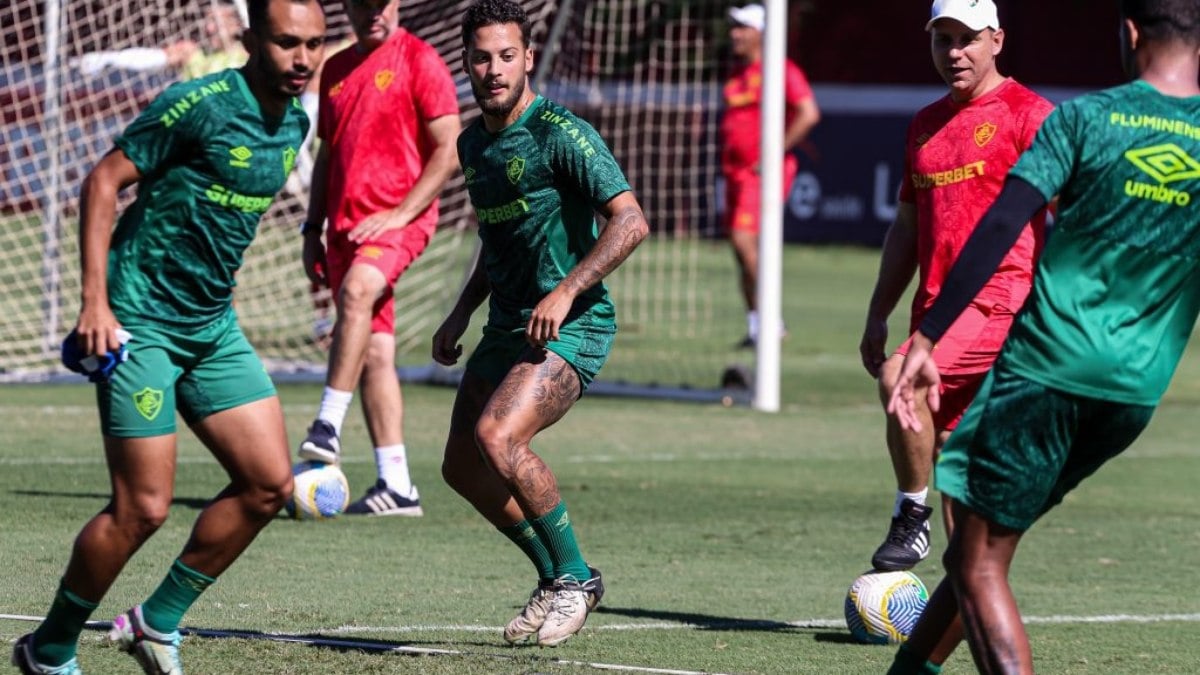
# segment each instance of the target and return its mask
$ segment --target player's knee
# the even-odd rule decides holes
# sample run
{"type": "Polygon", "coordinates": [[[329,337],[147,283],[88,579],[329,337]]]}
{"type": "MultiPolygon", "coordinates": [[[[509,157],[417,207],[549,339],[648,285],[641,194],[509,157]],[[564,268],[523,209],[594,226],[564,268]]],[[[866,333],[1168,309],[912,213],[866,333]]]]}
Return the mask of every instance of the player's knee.
{"type": "Polygon", "coordinates": [[[368,346],[364,367],[371,371],[389,370],[395,368],[395,346],[393,341],[389,344],[384,344],[389,341],[375,340],[374,335],[368,346]]]}
{"type": "Polygon", "coordinates": [[[380,290],[367,280],[355,277],[350,277],[343,282],[338,299],[338,309],[341,314],[360,312],[368,313],[372,311],[375,302],[379,295],[380,290]]]}
{"type": "Polygon", "coordinates": [[[166,521],[169,515],[170,497],[163,499],[138,499],[128,508],[115,508],[114,515],[119,527],[127,532],[131,539],[138,541],[144,541],[154,534],[166,521]]]}

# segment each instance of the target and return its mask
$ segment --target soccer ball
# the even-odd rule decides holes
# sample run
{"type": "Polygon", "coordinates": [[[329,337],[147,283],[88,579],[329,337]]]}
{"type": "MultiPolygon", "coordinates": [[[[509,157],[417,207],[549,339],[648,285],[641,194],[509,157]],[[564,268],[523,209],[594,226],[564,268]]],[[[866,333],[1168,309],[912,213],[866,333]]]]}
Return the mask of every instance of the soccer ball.
{"type": "Polygon", "coordinates": [[[906,641],[926,606],[928,595],[926,587],[916,575],[907,571],[885,572],[870,570],[856,578],[848,590],[844,605],[846,623],[853,637],[860,642],[871,644],[898,644],[906,641]]]}
{"type": "Polygon", "coordinates": [[[350,494],[347,479],[337,465],[314,461],[302,461],[293,466],[294,486],[293,497],[285,506],[288,515],[299,520],[321,520],[333,518],[341,514],[349,504],[350,494]]]}

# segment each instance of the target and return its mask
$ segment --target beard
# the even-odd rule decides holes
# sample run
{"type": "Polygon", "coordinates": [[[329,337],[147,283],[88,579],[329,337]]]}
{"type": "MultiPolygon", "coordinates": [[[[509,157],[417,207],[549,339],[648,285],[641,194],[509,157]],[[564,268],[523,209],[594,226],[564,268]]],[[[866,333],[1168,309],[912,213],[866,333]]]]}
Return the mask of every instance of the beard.
{"type": "Polygon", "coordinates": [[[474,95],[483,113],[493,117],[506,118],[512,111],[525,92],[527,79],[523,74],[519,81],[513,83],[508,91],[508,95],[495,98],[489,98],[486,89],[479,85],[472,85],[474,95]]]}

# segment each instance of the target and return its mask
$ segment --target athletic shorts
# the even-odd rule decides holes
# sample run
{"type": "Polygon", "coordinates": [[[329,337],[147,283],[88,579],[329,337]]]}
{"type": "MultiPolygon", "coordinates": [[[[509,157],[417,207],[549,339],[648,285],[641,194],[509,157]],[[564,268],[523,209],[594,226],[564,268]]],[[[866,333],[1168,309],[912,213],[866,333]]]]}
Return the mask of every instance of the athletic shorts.
{"type": "MultiPolygon", "coordinates": [[[[550,341],[545,348],[561,357],[574,369],[579,378],[582,394],[590,385],[607,359],[617,330],[611,326],[585,326],[576,321],[559,327],[559,340],[550,341]]],[[[466,364],[466,369],[482,378],[494,386],[498,386],[525,351],[535,349],[526,341],[524,328],[509,330],[489,326],[483,328],[483,337],[466,364]]]]}
{"type": "Polygon", "coordinates": [[[395,325],[394,287],[403,272],[420,256],[431,240],[434,229],[415,225],[398,230],[389,231],[366,243],[353,243],[346,238],[345,233],[336,234],[331,238],[326,252],[329,284],[334,298],[338,298],[342,282],[352,265],[365,264],[379,269],[386,279],[386,288],[374,306],[371,333],[394,334],[395,325]]]}
{"type": "MultiPolygon", "coordinates": [[[[743,232],[757,235],[760,231],[761,223],[761,177],[751,170],[744,170],[734,174],[725,174],[726,198],[726,212],[725,225],[726,233],[743,232]]],[[[781,203],[786,200],[798,169],[798,164],[795,160],[785,162],[783,178],[783,192],[781,196],[781,203]]]]}
{"type": "Polygon", "coordinates": [[[1027,379],[1005,368],[1002,359],[985,379],[975,401],[941,451],[935,470],[936,488],[989,521],[1020,531],[1028,529],[1040,516],[1063,500],[1064,496],[1107,461],[1127,448],[1149,423],[1155,407],[1116,403],[1066,393],[1027,379]]]}
{"type": "MultiPolygon", "coordinates": [[[[953,430],[958,424],[1000,351],[1011,327],[1014,317],[1013,313],[1004,306],[972,304],[955,321],[937,344],[933,356],[938,366],[942,381],[940,409],[933,414],[934,428],[940,430],[953,430]]],[[[907,354],[911,341],[911,337],[896,350],[899,355],[907,354]]]]}
{"type": "Polygon", "coordinates": [[[98,384],[96,390],[102,431],[106,435],[121,438],[147,437],[176,433],[176,410],[189,426],[215,413],[276,395],[276,390],[262,363],[241,330],[232,311],[229,317],[197,330],[178,331],[158,325],[128,323],[122,326],[134,336],[128,344],[130,359],[119,365],[108,382],[98,384]]]}

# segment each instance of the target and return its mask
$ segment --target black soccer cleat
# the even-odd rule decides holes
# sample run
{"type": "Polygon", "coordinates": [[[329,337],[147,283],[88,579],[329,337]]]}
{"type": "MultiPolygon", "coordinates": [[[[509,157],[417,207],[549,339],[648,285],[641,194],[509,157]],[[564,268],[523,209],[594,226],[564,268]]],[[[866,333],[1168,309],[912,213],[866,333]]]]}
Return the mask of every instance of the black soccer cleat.
{"type": "Polygon", "coordinates": [[[900,515],[893,517],[885,542],[874,552],[871,562],[874,569],[882,571],[902,571],[911,569],[928,556],[930,545],[930,517],[933,511],[932,507],[919,504],[907,498],[901,502],[900,515]]]}
{"type": "Polygon", "coordinates": [[[307,436],[300,446],[298,452],[298,456],[303,459],[322,462],[330,464],[335,464],[339,462],[340,446],[338,435],[332,424],[322,419],[316,419],[309,428],[307,436]]]}

